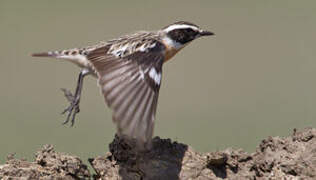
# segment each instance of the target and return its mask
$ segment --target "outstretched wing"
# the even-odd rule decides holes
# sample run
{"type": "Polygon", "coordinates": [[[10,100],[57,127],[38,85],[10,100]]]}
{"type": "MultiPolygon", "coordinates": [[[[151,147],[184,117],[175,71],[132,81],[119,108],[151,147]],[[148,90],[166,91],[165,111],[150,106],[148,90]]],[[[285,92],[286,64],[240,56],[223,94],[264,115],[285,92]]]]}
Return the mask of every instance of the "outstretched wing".
{"type": "Polygon", "coordinates": [[[162,67],[164,55],[164,45],[157,41],[153,41],[147,47],[136,44],[133,50],[129,49],[122,45],[114,49],[112,44],[93,50],[87,56],[95,69],[98,75],[100,85],[106,102],[113,111],[113,120],[117,125],[119,135],[126,135],[127,137],[136,139],[138,143],[144,144],[150,141],[153,134],[155,114],[157,106],[158,96],[161,80],[162,67]],[[118,52],[121,47],[122,52],[118,52]]]}

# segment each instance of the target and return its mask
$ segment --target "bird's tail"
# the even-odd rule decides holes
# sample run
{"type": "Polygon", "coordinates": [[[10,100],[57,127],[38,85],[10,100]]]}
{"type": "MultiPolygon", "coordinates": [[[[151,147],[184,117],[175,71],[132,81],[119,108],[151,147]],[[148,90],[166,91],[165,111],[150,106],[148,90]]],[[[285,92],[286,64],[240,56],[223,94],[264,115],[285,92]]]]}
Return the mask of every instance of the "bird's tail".
{"type": "Polygon", "coordinates": [[[79,65],[80,66],[84,67],[88,65],[89,63],[86,56],[87,51],[83,49],[79,49],[75,48],[75,49],[64,50],[60,51],[52,51],[39,53],[35,53],[30,56],[37,57],[49,57],[66,60],[74,63],[79,65]]]}
{"type": "Polygon", "coordinates": [[[35,53],[31,55],[34,57],[53,57],[65,59],[69,59],[80,58],[80,56],[85,56],[87,52],[87,49],[81,48],[72,48],[74,49],[70,49],[58,51],[51,51],[39,53],[35,53]]]}
{"type": "Polygon", "coordinates": [[[62,52],[60,51],[51,51],[47,52],[35,53],[31,54],[31,56],[36,57],[58,57],[62,55],[62,52]]]}

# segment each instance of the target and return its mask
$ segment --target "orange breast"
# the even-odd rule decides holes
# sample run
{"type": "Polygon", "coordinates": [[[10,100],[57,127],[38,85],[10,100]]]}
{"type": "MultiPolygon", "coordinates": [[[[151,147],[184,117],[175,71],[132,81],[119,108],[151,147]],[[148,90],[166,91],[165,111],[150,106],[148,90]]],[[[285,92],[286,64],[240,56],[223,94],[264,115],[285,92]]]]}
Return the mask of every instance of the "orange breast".
{"type": "Polygon", "coordinates": [[[181,48],[177,49],[171,46],[170,46],[166,43],[162,42],[165,46],[166,48],[165,53],[165,57],[164,62],[168,61],[170,59],[178,52],[183,48],[181,48]]]}
{"type": "Polygon", "coordinates": [[[173,49],[167,49],[165,54],[165,58],[164,62],[165,62],[172,58],[180,49],[176,49],[172,48],[173,49]]]}

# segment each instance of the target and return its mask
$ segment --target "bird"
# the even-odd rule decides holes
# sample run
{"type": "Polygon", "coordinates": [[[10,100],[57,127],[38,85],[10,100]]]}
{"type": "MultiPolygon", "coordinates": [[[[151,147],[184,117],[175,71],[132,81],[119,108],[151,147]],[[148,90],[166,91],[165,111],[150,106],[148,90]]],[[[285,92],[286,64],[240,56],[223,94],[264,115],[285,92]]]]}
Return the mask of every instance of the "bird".
{"type": "Polygon", "coordinates": [[[162,75],[162,65],[169,60],[182,49],[196,39],[201,37],[215,35],[210,31],[204,30],[197,25],[186,21],[178,21],[155,31],[141,31],[106,41],[102,41],[94,45],[78,48],[57,51],[53,51],[31,54],[35,57],[48,57],[60,59],[72,62],[81,68],[78,79],[76,88],[74,93],[66,89],[62,89],[66,98],[70,104],[61,114],[67,114],[67,117],[63,124],[71,123],[73,127],[76,115],[80,110],[79,106],[83,84],[83,80],[88,74],[96,77],[106,103],[112,111],[112,119],[117,127],[117,134],[121,137],[136,141],[138,149],[150,149],[152,136],[154,131],[155,118],[162,75]]]}

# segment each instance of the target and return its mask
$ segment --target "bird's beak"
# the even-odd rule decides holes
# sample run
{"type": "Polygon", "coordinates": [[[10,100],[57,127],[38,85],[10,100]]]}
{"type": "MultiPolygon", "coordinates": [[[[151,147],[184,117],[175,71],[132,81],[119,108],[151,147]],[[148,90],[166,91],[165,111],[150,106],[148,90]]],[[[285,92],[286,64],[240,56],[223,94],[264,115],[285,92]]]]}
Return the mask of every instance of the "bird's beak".
{"type": "Polygon", "coordinates": [[[212,32],[203,30],[200,32],[200,36],[207,36],[216,35],[212,32]]]}

